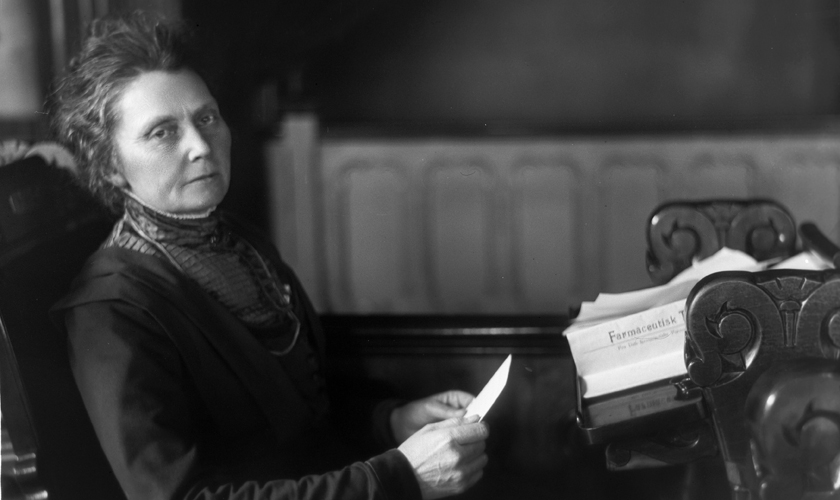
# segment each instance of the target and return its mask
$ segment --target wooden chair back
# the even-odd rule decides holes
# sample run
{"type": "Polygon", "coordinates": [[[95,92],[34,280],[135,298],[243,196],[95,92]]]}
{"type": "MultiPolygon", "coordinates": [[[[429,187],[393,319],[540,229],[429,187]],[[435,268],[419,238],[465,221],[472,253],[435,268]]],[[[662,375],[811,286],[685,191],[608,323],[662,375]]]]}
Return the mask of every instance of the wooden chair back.
{"type": "Polygon", "coordinates": [[[690,380],[701,388],[718,436],[718,443],[735,499],[755,498],[822,498],[836,494],[834,490],[840,470],[840,387],[836,360],[840,358],[840,270],[826,271],[774,270],[756,273],[724,272],[707,276],[696,285],[687,299],[685,360],[690,380]]]}
{"type": "Polygon", "coordinates": [[[673,201],[662,204],[652,212],[647,225],[647,244],[646,261],[648,273],[654,284],[663,284],[691,265],[693,260],[706,258],[724,246],[745,252],[760,261],[793,255],[796,248],[796,228],[794,220],[786,208],[774,201],[761,199],[711,199],[695,201],[673,201]]]}
{"type": "Polygon", "coordinates": [[[124,498],[96,438],[69,367],[66,343],[48,317],[48,309],[64,294],[86,258],[104,239],[113,221],[73,184],[70,173],[35,156],[0,167],[0,371],[3,425],[15,452],[9,480],[28,498],[73,499],[124,498]]]}

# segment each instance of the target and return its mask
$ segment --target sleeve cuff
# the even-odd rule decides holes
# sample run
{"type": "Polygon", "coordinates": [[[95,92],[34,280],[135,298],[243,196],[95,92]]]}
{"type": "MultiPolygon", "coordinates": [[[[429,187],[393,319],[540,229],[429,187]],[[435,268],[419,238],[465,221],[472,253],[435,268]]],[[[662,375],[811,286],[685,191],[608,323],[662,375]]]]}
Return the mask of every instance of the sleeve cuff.
{"type": "Polygon", "coordinates": [[[384,494],[384,498],[388,500],[422,500],[420,489],[412,467],[403,453],[396,449],[392,449],[382,454],[374,457],[366,462],[371,466],[384,494]]]}
{"type": "Polygon", "coordinates": [[[382,449],[388,449],[397,447],[399,443],[397,443],[391,428],[390,418],[392,411],[406,402],[404,400],[394,399],[388,399],[380,402],[375,405],[372,412],[372,435],[377,445],[382,449]]]}

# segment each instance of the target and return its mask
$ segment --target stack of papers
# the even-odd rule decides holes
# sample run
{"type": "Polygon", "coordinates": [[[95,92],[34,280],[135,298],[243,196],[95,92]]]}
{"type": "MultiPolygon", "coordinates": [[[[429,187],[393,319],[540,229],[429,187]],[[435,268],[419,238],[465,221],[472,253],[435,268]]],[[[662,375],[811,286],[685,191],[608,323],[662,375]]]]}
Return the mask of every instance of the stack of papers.
{"type": "Polygon", "coordinates": [[[824,270],[834,268],[832,262],[811,251],[804,251],[796,255],[771,266],[770,269],[789,269],[812,270],[824,270]]]}
{"type": "Polygon", "coordinates": [[[564,333],[568,340],[581,382],[583,398],[590,398],[685,374],[684,356],[685,324],[684,314],[685,300],[696,283],[709,274],[722,271],[737,270],[754,272],[770,268],[811,269],[824,269],[832,266],[816,255],[808,251],[778,263],[758,262],[746,253],[724,247],[709,258],[696,262],[665,285],[621,294],[600,294],[594,302],[583,302],[578,316],[564,333]]]}

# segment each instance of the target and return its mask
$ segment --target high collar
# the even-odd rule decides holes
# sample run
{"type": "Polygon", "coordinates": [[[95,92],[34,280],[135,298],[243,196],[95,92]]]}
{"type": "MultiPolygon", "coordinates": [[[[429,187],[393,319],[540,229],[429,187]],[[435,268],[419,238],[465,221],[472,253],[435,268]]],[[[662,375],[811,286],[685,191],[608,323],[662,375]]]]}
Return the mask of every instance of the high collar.
{"type": "Polygon", "coordinates": [[[150,237],[158,243],[168,243],[183,246],[192,246],[212,242],[219,232],[219,217],[216,211],[209,211],[206,215],[195,217],[183,217],[158,211],[144,204],[132,196],[126,196],[125,201],[125,216],[132,220],[150,237]]]}

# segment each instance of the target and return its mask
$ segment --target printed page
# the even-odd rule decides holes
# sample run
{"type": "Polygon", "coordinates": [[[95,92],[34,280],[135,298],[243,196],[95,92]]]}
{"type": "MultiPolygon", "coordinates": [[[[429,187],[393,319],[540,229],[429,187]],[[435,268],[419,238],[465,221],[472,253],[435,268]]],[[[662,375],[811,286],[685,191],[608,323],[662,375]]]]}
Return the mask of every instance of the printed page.
{"type": "Polygon", "coordinates": [[[595,324],[635,313],[685,298],[698,281],[711,273],[728,270],[758,271],[766,268],[767,263],[760,263],[745,253],[724,247],[708,258],[694,263],[692,267],[685,270],[665,285],[617,294],[600,293],[594,302],[583,302],[578,316],[564,333],[564,335],[595,324]]]}
{"type": "Polygon", "coordinates": [[[685,373],[683,356],[685,333],[685,321],[684,316],[685,300],[681,299],[666,305],[576,331],[567,335],[578,372],[584,383],[583,397],[592,397],[679,375],[685,373]]]}
{"type": "MultiPolygon", "coordinates": [[[[743,252],[725,248],[708,258],[696,263],[665,285],[621,294],[600,294],[596,301],[582,304],[580,315],[564,333],[569,342],[578,372],[583,382],[583,396],[589,398],[684,374],[685,299],[698,281],[711,273],[728,270],[759,271],[765,269],[769,263],[759,263],[743,252]]],[[[803,252],[771,266],[776,269],[829,269],[832,265],[812,252],[803,252]]]]}
{"type": "Polygon", "coordinates": [[[611,370],[596,373],[586,376],[582,376],[582,396],[588,399],[654,382],[680,376],[686,374],[682,344],[681,340],[679,349],[673,349],[660,356],[632,365],[620,366],[611,370]]]}

